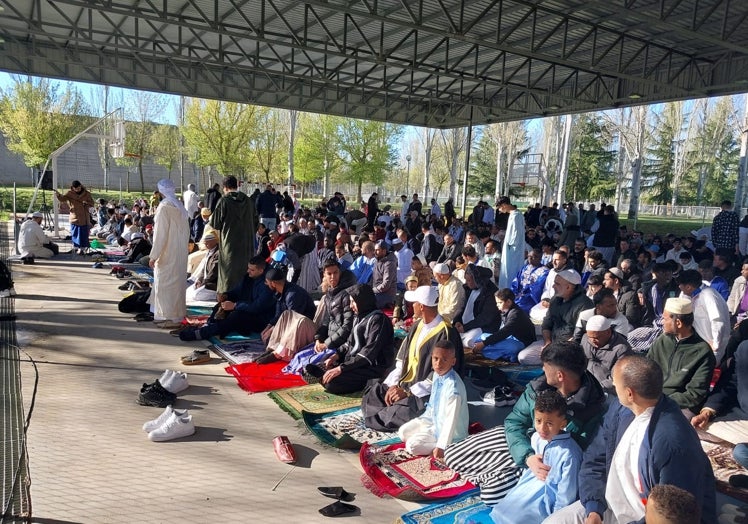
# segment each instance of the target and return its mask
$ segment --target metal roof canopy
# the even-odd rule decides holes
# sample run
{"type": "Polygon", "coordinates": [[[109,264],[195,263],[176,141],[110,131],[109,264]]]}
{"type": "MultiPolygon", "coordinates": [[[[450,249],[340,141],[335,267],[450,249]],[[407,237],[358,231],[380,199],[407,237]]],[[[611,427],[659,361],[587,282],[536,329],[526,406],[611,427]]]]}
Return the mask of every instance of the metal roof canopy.
{"type": "Polygon", "coordinates": [[[511,0],[239,0],[0,0],[0,39],[0,70],[206,98],[213,98],[411,125],[446,128],[748,91],[748,0],[511,0]]]}

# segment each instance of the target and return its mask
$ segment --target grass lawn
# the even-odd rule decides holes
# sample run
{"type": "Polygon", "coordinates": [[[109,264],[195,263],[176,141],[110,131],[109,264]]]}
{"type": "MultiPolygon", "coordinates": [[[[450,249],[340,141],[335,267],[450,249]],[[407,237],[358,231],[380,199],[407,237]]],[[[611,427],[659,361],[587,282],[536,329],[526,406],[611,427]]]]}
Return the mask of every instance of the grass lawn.
{"type": "MultiPolygon", "coordinates": [[[[707,227],[711,225],[711,220],[708,220],[702,224],[702,218],[688,219],[646,215],[638,218],[635,229],[648,233],[664,235],[672,233],[678,236],[686,236],[693,230],[697,230],[705,226],[707,227]]],[[[630,229],[634,228],[634,220],[622,219],[621,224],[626,226],[630,229]]]]}

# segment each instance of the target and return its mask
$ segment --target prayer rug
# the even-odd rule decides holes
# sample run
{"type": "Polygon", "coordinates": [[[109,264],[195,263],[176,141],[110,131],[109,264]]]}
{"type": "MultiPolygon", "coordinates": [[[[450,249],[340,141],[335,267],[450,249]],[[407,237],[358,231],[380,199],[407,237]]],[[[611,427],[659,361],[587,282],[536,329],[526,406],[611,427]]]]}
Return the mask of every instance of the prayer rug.
{"type": "MultiPolygon", "coordinates": [[[[296,420],[301,419],[303,411],[317,414],[330,412],[361,405],[362,392],[353,393],[348,395],[336,395],[325,391],[321,384],[313,384],[280,391],[270,392],[269,396],[285,411],[296,420]]],[[[285,375],[303,383],[303,379],[297,375],[285,375]]]]}
{"type": "Polygon", "coordinates": [[[491,508],[481,501],[478,490],[472,490],[457,498],[443,503],[432,504],[405,514],[395,521],[396,524],[494,524],[490,516],[491,508]]]}
{"type": "Polygon", "coordinates": [[[714,436],[701,430],[697,430],[701,443],[703,449],[710,461],[714,474],[718,491],[744,502],[748,502],[748,490],[734,487],[729,484],[729,477],[737,474],[748,475],[748,471],[737,463],[732,456],[734,445],[731,443],[714,436]]]}
{"type": "Polygon", "coordinates": [[[465,354],[465,374],[469,377],[475,374],[480,377],[485,374],[487,370],[497,369],[504,373],[507,379],[516,384],[524,387],[531,381],[543,374],[542,366],[523,365],[506,361],[488,359],[481,356],[465,354]]]}
{"type": "Polygon", "coordinates": [[[386,494],[403,500],[416,501],[455,497],[475,488],[475,485],[450,470],[445,466],[441,466],[437,469],[432,469],[430,464],[424,468],[425,461],[431,461],[429,457],[419,457],[421,464],[416,463],[409,468],[407,476],[402,473],[404,463],[409,463],[416,457],[405,450],[404,443],[391,444],[383,447],[370,445],[364,442],[359,453],[360,462],[365,473],[368,477],[366,484],[369,489],[376,494],[386,494]],[[417,481],[412,480],[417,477],[417,481]]]}
{"type": "Polygon", "coordinates": [[[212,312],[213,308],[208,306],[200,305],[187,305],[186,314],[188,316],[201,316],[205,315],[210,316],[212,312]]]}
{"type": "Polygon", "coordinates": [[[215,337],[210,339],[213,344],[209,346],[212,351],[234,365],[254,362],[256,358],[263,354],[266,350],[265,343],[258,337],[254,339],[248,339],[244,338],[245,341],[229,343],[221,343],[215,337]]]}
{"type": "Polygon", "coordinates": [[[310,413],[306,411],[302,412],[304,422],[308,429],[324,444],[341,449],[359,450],[364,442],[371,444],[387,444],[400,442],[396,432],[383,432],[364,427],[364,417],[359,406],[323,414],[310,413]]]}
{"type": "Polygon", "coordinates": [[[253,362],[231,365],[225,368],[226,372],[234,376],[242,389],[251,393],[263,392],[286,388],[293,388],[305,384],[304,380],[299,375],[285,375],[281,370],[287,363],[280,361],[267,364],[260,365],[253,362]]]}

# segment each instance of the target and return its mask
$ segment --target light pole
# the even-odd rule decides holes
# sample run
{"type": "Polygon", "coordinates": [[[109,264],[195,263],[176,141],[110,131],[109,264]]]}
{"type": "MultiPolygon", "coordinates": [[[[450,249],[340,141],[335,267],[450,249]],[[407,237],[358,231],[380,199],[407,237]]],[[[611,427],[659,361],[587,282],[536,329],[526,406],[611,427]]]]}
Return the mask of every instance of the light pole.
{"type": "Polygon", "coordinates": [[[409,196],[409,180],[410,166],[412,158],[410,154],[406,156],[407,165],[406,184],[406,188],[405,192],[406,196],[409,196]]]}

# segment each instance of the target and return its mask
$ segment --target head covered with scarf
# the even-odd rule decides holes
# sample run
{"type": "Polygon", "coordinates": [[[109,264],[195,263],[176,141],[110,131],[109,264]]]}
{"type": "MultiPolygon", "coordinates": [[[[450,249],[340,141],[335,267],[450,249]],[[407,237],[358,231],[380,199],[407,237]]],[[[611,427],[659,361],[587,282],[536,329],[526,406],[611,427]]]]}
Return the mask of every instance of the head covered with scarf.
{"type": "Polygon", "coordinates": [[[376,309],[376,299],[372,287],[368,284],[359,284],[348,290],[348,292],[351,298],[356,304],[358,311],[358,317],[361,319],[376,309]]]}
{"type": "Polygon", "coordinates": [[[176,196],[174,183],[168,179],[161,179],[157,184],[157,188],[159,192],[164,198],[161,205],[165,202],[179,209],[184,219],[189,219],[188,214],[183,204],[176,196]]]}
{"type": "Polygon", "coordinates": [[[491,270],[487,268],[473,264],[469,264],[466,270],[466,273],[470,273],[474,280],[477,288],[481,288],[490,287],[492,280],[493,274],[491,270]]]}

